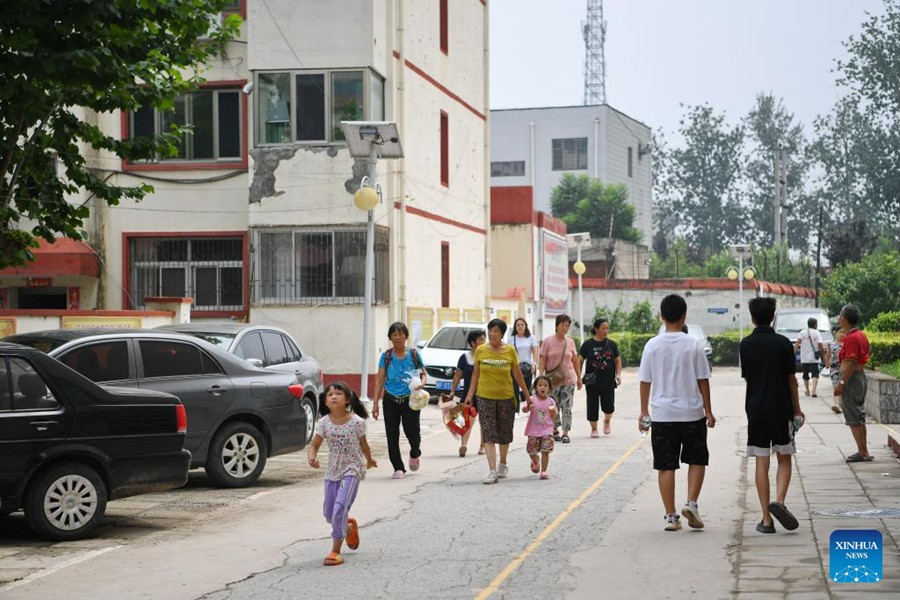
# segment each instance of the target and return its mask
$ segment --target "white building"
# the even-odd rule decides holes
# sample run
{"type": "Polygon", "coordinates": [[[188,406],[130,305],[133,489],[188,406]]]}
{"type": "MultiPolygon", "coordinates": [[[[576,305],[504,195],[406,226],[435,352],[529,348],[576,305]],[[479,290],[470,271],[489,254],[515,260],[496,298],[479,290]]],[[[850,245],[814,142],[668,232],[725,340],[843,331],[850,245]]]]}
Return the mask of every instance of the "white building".
{"type": "Polygon", "coordinates": [[[550,213],[550,194],[564,173],[584,174],[608,184],[624,184],[629,191],[629,200],[636,208],[635,227],[643,233],[643,243],[649,244],[652,238],[651,128],[607,105],[491,110],[491,187],[531,188],[535,210],[550,213]]]}
{"type": "MultiPolygon", "coordinates": [[[[209,66],[201,91],[178,99],[174,115],[149,109],[130,114],[90,115],[108,131],[127,136],[161,131],[173,117],[194,127],[177,158],[129,165],[103,153],[87,157],[101,175],[117,185],[153,184],[155,192],[139,203],[124,201],[114,208],[92,202],[87,241],[101,260],[99,278],[91,268],[70,269],[59,283],[68,309],[143,309],[147,297],[193,297],[192,319],[241,319],[284,326],[320,361],[328,377],[357,382],[361,360],[366,214],[354,207],[353,197],[366,165],[351,158],[338,126],[341,120],[395,121],[405,158],[378,161],[377,177],[384,199],[374,212],[376,225],[373,342],[368,353],[373,358],[388,344],[387,327],[394,320],[408,321],[415,336],[428,337],[438,319],[481,317],[490,295],[486,254],[488,225],[487,136],[488,9],[482,0],[419,2],[396,0],[235,0],[231,9],[245,17],[241,38],[228,44],[222,58],[209,66]]],[[[0,282],[9,309],[27,277],[11,270],[0,282]]],[[[43,276],[32,269],[30,279],[43,276]]]]}

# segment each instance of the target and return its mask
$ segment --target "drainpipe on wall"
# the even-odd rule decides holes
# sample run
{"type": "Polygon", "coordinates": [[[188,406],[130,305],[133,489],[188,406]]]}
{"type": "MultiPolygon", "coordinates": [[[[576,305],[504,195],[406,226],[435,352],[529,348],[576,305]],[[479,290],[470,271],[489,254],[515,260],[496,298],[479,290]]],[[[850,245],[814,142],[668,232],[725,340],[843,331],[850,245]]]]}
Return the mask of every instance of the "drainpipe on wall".
{"type": "Polygon", "coordinates": [[[599,135],[600,121],[599,117],[595,117],[594,120],[594,178],[599,180],[599,135]]]}
{"type": "Polygon", "coordinates": [[[486,234],[485,239],[485,307],[490,308],[492,304],[491,297],[492,284],[491,261],[491,237],[492,233],[491,222],[490,173],[490,116],[489,93],[489,25],[489,11],[486,4],[482,6],[483,16],[483,70],[482,74],[484,95],[483,99],[484,123],[484,154],[483,158],[484,166],[484,186],[485,208],[484,218],[486,234]]]}
{"type": "MultiPolygon", "coordinates": [[[[397,188],[399,196],[400,208],[398,219],[397,243],[398,259],[398,302],[395,306],[395,313],[392,318],[393,321],[406,321],[407,303],[406,280],[406,209],[407,203],[405,173],[405,157],[396,161],[397,165],[396,177],[398,182],[397,188]]],[[[397,60],[398,67],[397,86],[397,117],[400,139],[404,139],[405,121],[405,66],[404,62],[405,34],[404,4],[403,0],[398,0],[397,7],[397,46],[399,56],[397,60]]]]}

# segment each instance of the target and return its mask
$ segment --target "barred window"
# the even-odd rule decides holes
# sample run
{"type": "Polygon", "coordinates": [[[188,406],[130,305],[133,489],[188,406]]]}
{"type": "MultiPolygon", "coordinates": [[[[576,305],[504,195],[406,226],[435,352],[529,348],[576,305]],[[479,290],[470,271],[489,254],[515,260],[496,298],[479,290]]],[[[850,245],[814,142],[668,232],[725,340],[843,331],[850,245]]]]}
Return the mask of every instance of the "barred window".
{"type": "Polygon", "coordinates": [[[200,311],[226,310],[233,311],[243,310],[243,238],[140,238],[130,239],[131,301],[134,308],[143,310],[145,297],[171,296],[176,297],[190,297],[194,299],[193,310],[200,311]]]}
{"type": "Polygon", "coordinates": [[[491,177],[498,177],[521,176],[525,176],[525,161],[498,161],[496,162],[491,162],[491,177]]]}
{"type": "MultiPolygon", "coordinates": [[[[307,227],[291,229],[262,229],[256,231],[254,249],[258,276],[253,283],[254,302],[261,304],[313,304],[320,303],[355,304],[364,301],[366,233],[365,227],[307,227]]],[[[373,298],[375,302],[388,302],[389,230],[383,227],[375,227],[375,264],[373,298]]]]}
{"type": "Polygon", "coordinates": [[[556,171],[581,170],[586,170],[588,165],[587,146],[587,138],[569,138],[565,139],[552,139],[552,170],[556,171]]]}

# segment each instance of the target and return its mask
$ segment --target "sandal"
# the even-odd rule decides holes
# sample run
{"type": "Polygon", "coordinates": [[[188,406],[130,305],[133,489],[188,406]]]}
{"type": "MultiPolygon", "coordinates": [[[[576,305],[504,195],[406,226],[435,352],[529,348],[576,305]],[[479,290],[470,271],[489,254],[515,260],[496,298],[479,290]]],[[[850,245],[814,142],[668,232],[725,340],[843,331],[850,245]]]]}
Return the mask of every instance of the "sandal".
{"type": "Polygon", "coordinates": [[[566,444],[570,443],[570,439],[568,435],[562,435],[560,441],[565,444],[566,444]]]}
{"type": "Polygon", "coordinates": [[[840,406],[836,405],[832,405],[831,408],[832,412],[837,413],[835,414],[840,414],[842,413],[842,409],[840,406]]]}
{"type": "Polygon", "coordinates": [[[344,560],[340,554],[335,552],[330,552],[323,562],[324,566],[335,566],[343,564],[344,560]]]}
{"type": "Polygon", "coordinates": [[[538,473],[540,470],[539,462],[537,456],[531,456],[531,471],[534,473],[538,473]]]}
{"type": "Polygon", "coordinates": [[[360,543],[358,525],[355,518],[349,517],[348,521],[346,539],[347,544],[350,549],[358,549],[360,543]]]}
{"type": "Polygon", "coordinates": [[[610,421],[604,421],[603,427],[603,431],[604,435],[610,435],[611,433],[611,425],[610,421]]]}
{"type": "Polygon", "coordinates": [[[860,453],[857,452],[846,458],[846,462],[850,463],[867,462],[873,461],[875,459],[871,455],[863,457],[860,453]]]}

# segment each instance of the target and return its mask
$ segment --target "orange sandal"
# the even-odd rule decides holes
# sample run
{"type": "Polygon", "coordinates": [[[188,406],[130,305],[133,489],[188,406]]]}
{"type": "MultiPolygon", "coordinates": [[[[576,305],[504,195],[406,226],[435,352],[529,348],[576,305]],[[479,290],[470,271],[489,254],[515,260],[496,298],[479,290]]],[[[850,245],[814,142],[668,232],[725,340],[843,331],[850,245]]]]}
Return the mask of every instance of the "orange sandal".
{"type": "Polygon", "coordinates": [[[346,542],[349,548],[354,550],[358,548],[360,542],[357,521],[351,517],[348,520],[346,542]]]}
{"type": "Polygon", "coordinates": [[[342,557],[339,553],[331,552],[324,561],[324,566],[335,566],[343,564],[344,561],[342,557]]]}

